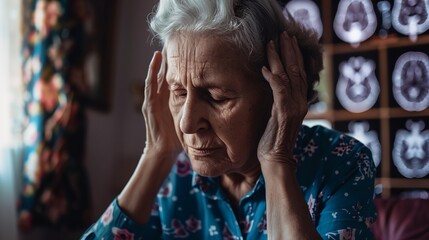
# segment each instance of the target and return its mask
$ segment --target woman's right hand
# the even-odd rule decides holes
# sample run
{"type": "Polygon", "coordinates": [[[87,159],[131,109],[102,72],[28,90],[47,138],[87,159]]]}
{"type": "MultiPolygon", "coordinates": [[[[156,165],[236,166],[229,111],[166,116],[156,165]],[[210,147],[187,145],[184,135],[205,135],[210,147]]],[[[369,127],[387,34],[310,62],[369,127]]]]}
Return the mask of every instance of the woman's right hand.
{"type": "Polygon", "coordinates": [[[145,119],[146,131],[146,146],[138,164],[132,176],[118,197],[118,204],[124,212],[136,222],[142,224],[146,223],[149,219],[156,196],[162,184],[168,175],[177,158],[182,148],[175,132],[172,115],[169,109],[169,91],[166,81],[158,81],[158,74],[162,60],[162,56],[160,52],[156,51],[149,66],[145,89],[145,98],[143,103],[142,110],[145,119]],[[158,89],[158,82],[162,83],[158,89]]]}
{"type": "Polygon", "coordinates": [[[144,154],[151,156],[155,158],[162,157],[171,158],[173,164],[182,148],[176,134],[172,116],[168,106],[169,96],[169,92],[168,85],[164,79],[159,80],[158,74],[162,61],[162,52],[156,51],[149,66],[148,74],[146,79],[145,96],[142,108],[142,112],[145,120],[146,130],[146,145],[144,150],[144,154]]]}

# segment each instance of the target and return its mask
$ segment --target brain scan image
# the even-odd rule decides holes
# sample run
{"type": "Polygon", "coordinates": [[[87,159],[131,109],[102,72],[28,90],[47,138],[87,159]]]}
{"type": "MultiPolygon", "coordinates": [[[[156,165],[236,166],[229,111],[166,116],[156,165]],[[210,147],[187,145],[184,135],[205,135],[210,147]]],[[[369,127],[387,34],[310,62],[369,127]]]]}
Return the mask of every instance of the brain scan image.
{"type": "Polygon", "coordinates": [[[373,107],[377,100],[379,95],[380,89],[378,81],[375,75],[375,65],[374,61],[360,57],[351,57],[347,61],[340,63],[339,68],[340,76],[336,88],[336,95],[341,105],[348,111],[357,113],[365,111],[373,107]]]}
{"type": "Polygon", "coordinates": [[[425,54],[421,52],[407,52],[400,56],[396,62],[392,76],[392,87],[393,95],[398,104],[404,109],[408,111],[420,111],[426,109],[429,105],[429,57],[425,54]]]}
{"type": "Polygon", "coordinates": [[[414,122],[409,119],[406,123],[407,130],[403,129],[397,131],[396,134],[393,147],[392,156],[394,164],[402,175],[408,178],[421,178],[429,174],[429,130],[423,130],[426,127],[423,121],[414,122]]]}
{"type": "Polygon", "coordinates": [[[313,1],[307,0],[292,0],[285,6],[284,11],[284,15],[286,10],[287,9],[294,19],[302,24],[306,28],[313,29],[317,32],[319,40],[322,35],[323,31],[323,27],[319,9],[317,5],[313,1]]]}
{"type": "Polygon", "coordinates": [[[378,167],[381,161],[381,146],[380,141],[379,141],[377,132],[373,130],[369,130],[369,123],[365,121],[361,121],[363,122],[350,122],[348,127],[349,129],[349,133],[346,133],[349,135],[355,138],[361,142],[371,150],[375,166],[378,167]]]}
{"type": "Polygon", "coordinates": [[[341,0],[338,6],[333,25],[334,30],[336,34],[340,39],[344,41],[352,44],[352,46],[358,46],[360,42],[364,41],[373,35],[376,29],[377,25],[377,18],[373,6],[372,2],[369,0],[341,0]]]}
{"type": "Polygon", "coordinates": [[[392,11],[392,24],[395,29],[400,33],[405,35],[409,35],[410,39],[414,41],[417,39],[417,35],[423,33],[429,29],[429,18],[428,14],[429,6],[429,0],[395,0],[392,11]]]}

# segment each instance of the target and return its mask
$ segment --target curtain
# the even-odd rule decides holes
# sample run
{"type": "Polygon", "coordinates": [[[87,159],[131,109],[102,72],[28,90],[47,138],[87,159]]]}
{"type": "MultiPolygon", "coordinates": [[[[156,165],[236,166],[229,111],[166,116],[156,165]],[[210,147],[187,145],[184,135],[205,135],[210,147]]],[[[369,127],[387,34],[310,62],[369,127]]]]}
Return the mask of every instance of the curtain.
{"type": "Polygon", "coordinates": [[[89,37],[91,12],[87,0],[23,0],[23,27],[24,37],[22,55],[22,68],[25,93],[24,98],[24,159],[22,191],[18,203],[19,213],[18,217],[20,230],[29,230],[35,226],[56,226],[71,228],[77,228],[86,227],[90,220],[89,215],[89,193],[87,177],[84,166],[86,124],[85,110],[87,103],[88,91],[88,85],[85,78],[85,59],[90,48],[89,37]]]}
{"type": "Polygon", "coordinates": [[[16,222],[17,218],[15,209],[16,200],[18,193],[19,178],[16,173],[20,165],[22,158],[22,140],[21,136],[22,128],[21,122],[22,112],[22,88],[20,62],[19,58],[21,37],[20,32],[20,1],[12,0],[0,0],[0,239],[17,239],[17,233],[16,222]]]}

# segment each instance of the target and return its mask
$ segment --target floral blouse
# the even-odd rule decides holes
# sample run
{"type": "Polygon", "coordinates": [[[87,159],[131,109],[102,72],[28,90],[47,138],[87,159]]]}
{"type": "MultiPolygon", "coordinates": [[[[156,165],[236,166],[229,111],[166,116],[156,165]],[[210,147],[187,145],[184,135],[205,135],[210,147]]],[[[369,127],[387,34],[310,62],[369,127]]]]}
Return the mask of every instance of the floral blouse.
{"type": "MultiPolygon", "coordinates": [[[[86,240],[95,239],[222,239],[228,240],[249,239],[267,239],[267,230],[265,191],[265,183],[262,174],[251,191],[240,200],[238,210],[234,211],[226,195],[220,187],[218,178],[204,177],[199,175],[192,171],[189,159],[183,152],[178,159],[169,176],[165,181],[158,194],[151,213],[150,221],[144,225],[137,224],[122,211],[115,199],[98,221],[90,227],[81,238],[86,240]]],[[[372,160],[371,153],[363,144],[344,134],[318,126],[310,128],[302,125],[295,147],[294,156],[298,164],[296,176],[303,192],[308,208],[318,232],[323,239],[372,239],[372,234],[369,228],[375,217],[375,211],[373,200],[375,167],[372,160]]]]}

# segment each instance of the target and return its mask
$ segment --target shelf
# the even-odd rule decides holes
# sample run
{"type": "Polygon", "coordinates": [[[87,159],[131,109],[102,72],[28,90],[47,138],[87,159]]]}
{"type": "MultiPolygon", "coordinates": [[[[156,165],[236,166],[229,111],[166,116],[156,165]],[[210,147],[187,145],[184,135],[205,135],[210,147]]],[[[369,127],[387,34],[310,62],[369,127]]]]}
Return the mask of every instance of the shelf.
{"type": "Polygon", "coordinates": [[[377,38],[373,38],[360,44],[358,47],[354,47],[347,43],[329,44],[324,44],[325,51],[329,54],[338,54],[353,53],[365,51],[378,50],[389,48],[406,47],[411,45],[416,46],[418,45],[429,44],[429,35],[418,36],[420,37],[415,41],[417,42],[413,42],[406,36],[399,36],[394,34],[390,34],[386,39],[377,38]]]}
{"type": "Polygon", "coordinates": [[[377,183],[375,184],[382,184],[383,188],[392,188],[407,189],[411,188],[416,189],[422,188],[420,189],[429,189],[429,179],[412,179],[392,178],[377,178],[375,182],[377,183]]]}
{"type": "Polygon", "coordinates": [[[346,110],[329,110],[323,113],[308,113],[305,119],[313,120],[318,119],[326,119],[332,121],[360,120],[381,119],[400,118],[404,118],[429,117],[429,108],[422,111],[414,112],[410,112],[405,110],[401,108],[375,108],[364,112],[358,113],[353,113],[346,110]]]}

